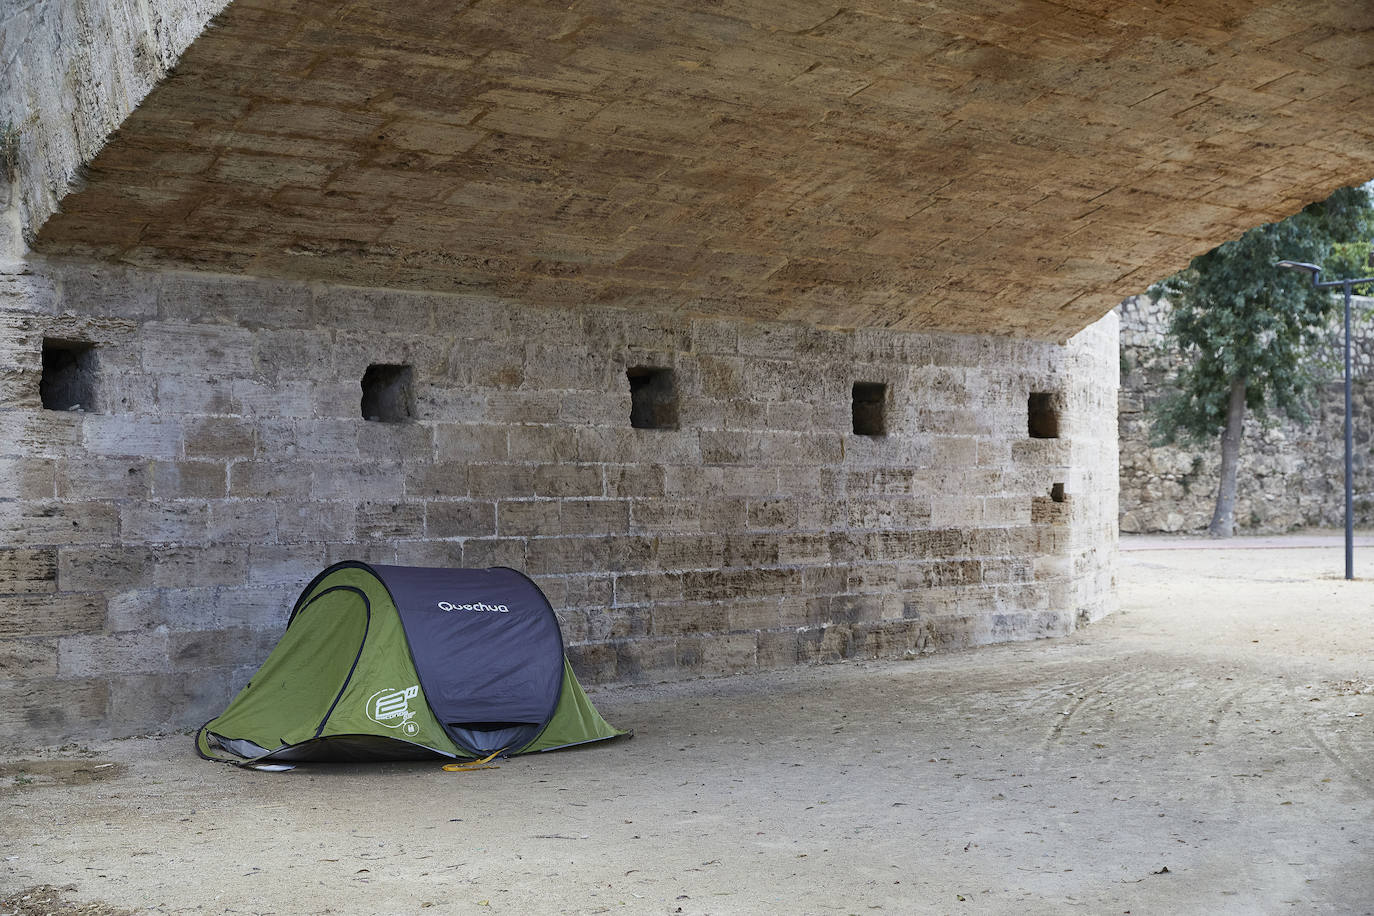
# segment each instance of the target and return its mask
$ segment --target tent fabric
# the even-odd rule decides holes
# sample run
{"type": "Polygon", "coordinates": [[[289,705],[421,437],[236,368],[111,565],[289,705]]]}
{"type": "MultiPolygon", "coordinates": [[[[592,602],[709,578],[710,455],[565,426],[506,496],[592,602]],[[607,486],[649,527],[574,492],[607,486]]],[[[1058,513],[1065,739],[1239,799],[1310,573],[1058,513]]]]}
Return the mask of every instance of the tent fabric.
{"type": "Polygon", "coordinates": [[[567,662],[556,616],[544,595],[531,579],[512,569],[437,569],[366,564],[352,561],[329,566],[304,589],[291,613],[284,635],[259,670],[223,713],[200,728],[195,743],[201,756],[249,765],[286,761],[407,759],[421,757],[469,758],[537,752],[625,735],[597,714],[567,662]]]}

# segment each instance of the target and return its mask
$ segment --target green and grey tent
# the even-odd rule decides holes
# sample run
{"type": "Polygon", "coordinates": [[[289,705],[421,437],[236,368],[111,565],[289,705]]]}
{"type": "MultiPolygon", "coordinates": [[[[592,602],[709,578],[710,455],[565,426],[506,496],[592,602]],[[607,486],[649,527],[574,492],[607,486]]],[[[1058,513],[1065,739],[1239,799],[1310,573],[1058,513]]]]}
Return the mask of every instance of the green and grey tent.
{"type": "Polygon", "coordinates": [[[512,569],[436,569],[343,562],[327,568],[308,585],[293,608],[284,635],[253,678],[221,714],[201,727],[195,741],[202,757],[253,766],[329,760],[358,761],[440,757],[474,759],[556,749],[627,734],[610,726],[595,710],[567,663],[559,623],[546,597],[529,578],[512,569]]]}

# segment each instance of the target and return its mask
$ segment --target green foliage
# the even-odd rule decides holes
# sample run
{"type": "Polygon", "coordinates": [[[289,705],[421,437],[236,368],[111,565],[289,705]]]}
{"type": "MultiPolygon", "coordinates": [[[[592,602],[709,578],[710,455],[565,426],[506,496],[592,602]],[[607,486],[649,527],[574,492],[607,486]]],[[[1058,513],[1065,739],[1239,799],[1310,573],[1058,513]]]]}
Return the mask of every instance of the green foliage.
{"type": "Polygon", "coordinates": [[[1225,426],[1228,397],[1233,378],[1246,381],[1246,408],[1262,420],[1277,412],[1303,423],[1307,419],[1310,396],[1321,367],[1314,365],[1312,353],[1326,337],[1340,302],[1330,291],[1314,289],[1309,274],[1274,267],[1281,258],[1316,263],[1330,271],[1322,279],[1368,275],[1369,271],[1353,263],[1359,251],[1368,252],[1367,236],[1374,227],[1374,202],[1363,188],[1346,188],[1282,221],[1257,227],[1193,260],[1188,268],[1156,285],[1150,295],[1167,298],[1173,307],[1165,342],[1182,356],[1174,391],[1155,407],[1153,429],[1156,442],[1171,443],[1181,439],[1200,445],[1214,440],[1225,426]]]}

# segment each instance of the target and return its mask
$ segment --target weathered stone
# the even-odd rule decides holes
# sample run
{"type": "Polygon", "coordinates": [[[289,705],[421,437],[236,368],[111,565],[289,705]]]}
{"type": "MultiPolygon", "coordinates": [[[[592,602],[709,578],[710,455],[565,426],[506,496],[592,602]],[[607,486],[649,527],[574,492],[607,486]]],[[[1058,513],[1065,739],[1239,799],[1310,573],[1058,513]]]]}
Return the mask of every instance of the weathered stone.
{"type": "Polygon", "coordinates": [[[593,679],[648,681],[721,674],[810,660],[879,656],[1063,632],[1067,622],[1110,611],[1112,558],[1095,547],[1110,532],[1111,458],[1111,329],[1091,329],[1069,345],[866,332],[871,349],[942,363],[927,374],[871,352],[855,367],[856,335],[801,327],[766,329],[724,319],[712,323],[711,346],[728,356],[745,336],[750,350],[779,350],[743,358],[738,372],[713,376],[695,347],[705,332],[681,333],[657,318],[584,305],[572,323],[539,309],[475,296],[424,296],[318,285],[292,296],[286,283],[271,292],[294,310],[273,326],[270,310],[247,304],[263,281],[232,278],[201,282],[179,275],[156,275],[159,335],[213,345],[200,328],[205,307],[250,334],[226,336],[224,359],[176,364],[165,386],[135,360],[108,362],[108,380],[149,400],[102,416],[1,407],[21,428],[5,469],[0,524],[20,550],[56,557],[56,580],[43,571],[0,600],[13,665],[25,665],[36,684],[88,676],[110,681],[120,728],[165,727],[168,702],[209,703],[190,683],[238,684],[270,647],[300,589],[323,565],[341,560],[443,566],[511,566],[538,577],[567,628],[571,657],[585,657],[593,679]],[[405,424],[370,423],[359,416],[359,375],[371,359],[415,360],[418,415],[405,424]],[[670,365],[678,375],[682,429],[631,428],[627,366],[670,365]],[[892,404],[922,403],[924,412],[893,409],[882,441],[852,433],[852,382],[877,377],[902,386],[892,404]],[[259,365],[267,352],[316,354],[316,332],[353,334],[342,381],[313,364],[299,376],[259,365]],[[1062,389],[1065,438],[1027,449],[1027,392],[1050,388],[1062,389]],[[529,347],[503,347],[479,372],[459,360],[502,328],[528,335],[529,347]],[[969,620],[947,634],[914,622],[926,616],[969,620]],[[1056,524],[1031,521],[1036,499],[1059,506],[1056,524]],[[430,337],[469,326],[473,336],[462,348],[430,337]],[[575,357],[566,368],[547,365],[564,339],[575,357]],[[296,336],[276,351],[262,343],[284,327],[296,336]],[[157,430],[120,438],[154,416],[157,430]],[[376,318],[394,306],[406,325],[376,318]],[[1061,481],[1069,496],[1055,504],[1052,486],[1061,481]]]}
{"type": "Polygon", "coordinates": [[[0,552],[0,594],[38,594],[55,592],[57,588],[58,553],[56,549],[2,548],[0,552]]]}
{"type": "Polygon", "coordinates": [[[102,678],[46,678],[41,676],[27,679],[0,678],[0,735],[5,743],[24,742],[29,745],[39,736],[100,734],[109,729],[108,712],[108,682],[102,678]]]}

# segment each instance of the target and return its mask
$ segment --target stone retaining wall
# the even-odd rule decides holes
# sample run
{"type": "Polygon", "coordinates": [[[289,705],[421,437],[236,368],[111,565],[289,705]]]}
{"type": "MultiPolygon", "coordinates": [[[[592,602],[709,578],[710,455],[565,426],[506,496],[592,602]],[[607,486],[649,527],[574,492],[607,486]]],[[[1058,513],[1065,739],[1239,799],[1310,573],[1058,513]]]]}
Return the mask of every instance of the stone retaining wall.
{"type": "MultiPolygon", "coordinates": [[[[1125,300],[1117,310],[1121,318],[1120,460],[1120,525],[1124,532],[1193,532],[1206,530],[1215,504],[1220,447],[1201,449],[1151,446],[1149,408],[1165,394],[1176,359],[1162,348],[1170,308],[1166,301],[1152,303],[1143,295],[1125,300]]],[[[1315,358],[1328,380],[1321,389],[1311,423],[1304,426],[1286,420],[1265,426],[1248,416],[1241,450],[1236,508],[1237,528],[1251,532],[1277,532],[1299,527],[1340,526],[1344,523],[1343,393],[1341,359],[1341,331],[1338,316],[1328,348],[1315,358]]],[[[1374,299],[1354,298],[1352,344],[1354,421],[1355,513],[1357,525],[1374,524],[1374,468],[1370,461],[1370,417],[1374,417],[1374,314],[1374,299]]]]}
{"type": "Polygon", "coordinates": [[[295,594],[323,565],[346,558],[417,565],[510,565],[530,572],[555,604],[577,673],[591,683],[654,681],[848,658],[903,657],[941,648],[1062,634],[1113,609],[1116,517],[1116,318],[1110,316],[1063,345],[995,337],[811,329],[797,325],[663,318],[610,309],[544,310],[489,298],[423,294],[36,260],[5,279],[0,321],[0,639],[0,737],[12,740],[117,734],[195,724],[220,710],[275,643],[295,594]],[[52,350],[81,349],[92,393],[78,409],[49,409],[42,379],[62,369],[52,350]],[[640,417],[664,419],[663,400],[676,392],[676,428],[633,428],[632,390],[651,368],[672,370],[640,417]],[[1049,415],[1059,438],[1030,437],[1032,392],[1049,415]],[[391,385],[368,405],[381,419],[363,417],[363,378],[391,385]],[[854,434],[856,382],[862,423],[881,422],[885,435],[854,434]]]}

